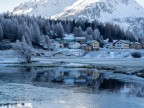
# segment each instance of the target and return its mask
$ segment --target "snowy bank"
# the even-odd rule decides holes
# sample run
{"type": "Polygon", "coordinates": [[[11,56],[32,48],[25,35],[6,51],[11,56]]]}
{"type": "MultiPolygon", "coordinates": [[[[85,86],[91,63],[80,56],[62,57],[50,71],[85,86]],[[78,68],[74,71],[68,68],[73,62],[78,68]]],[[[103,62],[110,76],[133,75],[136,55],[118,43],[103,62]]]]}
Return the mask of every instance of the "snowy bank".
{"type": "MultiPolygon", "coordinates": [[[[37,52],[41,53],[40,54],[39,56],[36,56],[31,59],[36,62],[34,62],[30,64],[25,64],[23,65],[34,66],[54,66],[52,65],[59,66],[65,66],[78,67],[94,65],[103,65],[116,66],[120,66],[143,67],[144,65],[144,51],[142,50],[116,50],[100,49],[99,51],[89,52],[83,56],[79,54],[84,54],[83,51],[75,50],[71,50],[67,49],[61,50],[55,52],[38,49],[37,48],[37,52]],[[132,58],[131,55],[132,52],[141,52],[142,56],[142,58],[132,58]],[[57,64],[61,62],[61,63],[63,62],[66,64],[57,64]],[[78,53],[74,53],[77,51],[78,51],[78,53]],[[66,52],[69,51],[68,53],[66,52]],[[72,55],[69,55],[70,54],[72,55]]],[[[17,54],[12,50],[6,50],[4,51],[0,51],[0,63],[1,65],[5,64],[9,64],[13,65],[14,64],[21,64],[21,62],[19,59],[17,54]]]]}

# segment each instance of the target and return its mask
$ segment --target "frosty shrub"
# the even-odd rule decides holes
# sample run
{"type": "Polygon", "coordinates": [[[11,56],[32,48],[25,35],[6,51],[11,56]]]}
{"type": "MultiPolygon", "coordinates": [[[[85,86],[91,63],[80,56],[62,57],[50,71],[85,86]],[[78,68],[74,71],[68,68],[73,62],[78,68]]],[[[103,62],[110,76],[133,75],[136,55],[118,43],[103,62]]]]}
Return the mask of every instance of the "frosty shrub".
{"type": "Polygon", "coordinates": [[[141,58],[142,56],[140,52],[134,52],[131,54],[133,58],[141,58]]]}
{"type": "Polygon", "coordinates": [[[21,42],[17,40],[16,43],[15,43],[12,45],[14,50],[15,50],[19,57],[28,63],[31,63],[31,59],[33,54],[33,48],[26,43],[25,42],[21,42]]]}

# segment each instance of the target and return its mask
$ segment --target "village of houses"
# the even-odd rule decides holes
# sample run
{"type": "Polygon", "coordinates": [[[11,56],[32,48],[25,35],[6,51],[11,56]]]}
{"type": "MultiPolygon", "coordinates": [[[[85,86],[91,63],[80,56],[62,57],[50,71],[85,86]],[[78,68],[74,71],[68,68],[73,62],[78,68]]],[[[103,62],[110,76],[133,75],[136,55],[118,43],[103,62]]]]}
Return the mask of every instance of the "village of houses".
{"type": "MultiPolygon", "coordinates": [[[[57,39],[51,41],[53,49],[60,49],[64,48],[73,49],[80,49],[84,50],[88,52],[92,51],[96,51],[100,49],[101,47],[100,48],[100,44],[99,42],[95,40],[88,41],[87,42],[86,37],[76,37],[73,35],[64,35],[66,36],[62,39],[57,38],[57,39]]],[[[115,40],[112,42],[108,42],[110,41],[106,40],[105,39],[103,48],[112,49],[142,49],[142,47],[140,43],[138,42],[131,42],[128,40],[115,40]]]]}

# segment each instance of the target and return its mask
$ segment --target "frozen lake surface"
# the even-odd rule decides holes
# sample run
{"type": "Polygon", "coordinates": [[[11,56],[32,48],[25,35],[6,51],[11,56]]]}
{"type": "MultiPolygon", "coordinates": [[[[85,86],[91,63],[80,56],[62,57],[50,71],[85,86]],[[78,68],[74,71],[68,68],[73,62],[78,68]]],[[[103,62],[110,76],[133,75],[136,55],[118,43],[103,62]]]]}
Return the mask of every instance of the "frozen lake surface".
{"type": "Polygon", "coordinates": [[[143,82],[143,79],[136,78],[136,84],[133,77],[134,76],[129,76],[123,75],[122,79],[129,77],[129,80],[123,80],[116,75],[116,78],[110,79],[112,75],[93,69],[80,69],[72,68],[74,69],[56,68],[24,68],[18,67],[20,68],[4,68],[0,70],[0,108],[144,108],[144,88],[142,84],[137,81],[143,82]]]}

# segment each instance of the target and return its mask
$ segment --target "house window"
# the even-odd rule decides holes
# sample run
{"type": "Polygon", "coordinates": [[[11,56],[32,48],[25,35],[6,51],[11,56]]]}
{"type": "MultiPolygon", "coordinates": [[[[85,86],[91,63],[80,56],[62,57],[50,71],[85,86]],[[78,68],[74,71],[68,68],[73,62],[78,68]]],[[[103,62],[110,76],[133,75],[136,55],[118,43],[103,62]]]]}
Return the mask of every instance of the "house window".
{"type": "Polygon", "coordinates": [[[62,44],[61,46],[60,44],[60,48],[63,48],[62,44]]]}

